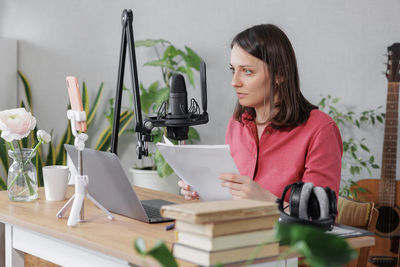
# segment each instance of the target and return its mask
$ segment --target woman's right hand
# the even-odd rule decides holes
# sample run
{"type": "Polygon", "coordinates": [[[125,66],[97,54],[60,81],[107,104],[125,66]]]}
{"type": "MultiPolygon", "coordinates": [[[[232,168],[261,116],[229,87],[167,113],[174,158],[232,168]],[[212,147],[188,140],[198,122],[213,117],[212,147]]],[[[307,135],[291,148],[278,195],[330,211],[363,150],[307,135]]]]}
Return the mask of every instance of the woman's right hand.
{"type": "Polygon", "coordinates": [[[182,180],[181,179],[178,183],[178,185],[181,189],[180,190],[181,195],[183,195],[184,196],[186,200],[192,200],[199,199],[199,196],[197,192],[193,191],[190,190],[190,186],[187,184],[182,180]]]}

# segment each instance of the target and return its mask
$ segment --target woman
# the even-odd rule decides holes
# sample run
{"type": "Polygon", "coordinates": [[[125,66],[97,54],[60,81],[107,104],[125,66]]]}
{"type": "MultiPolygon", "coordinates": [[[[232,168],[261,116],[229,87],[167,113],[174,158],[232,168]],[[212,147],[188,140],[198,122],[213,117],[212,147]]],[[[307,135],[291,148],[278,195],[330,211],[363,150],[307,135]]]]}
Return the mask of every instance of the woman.
{"type": "MultiPolygon", "coordinates": [[[[230,145],[231,154],[241,174],[230,173],[220,174],[221,184],[229,189],[234,198],[243,198],[270,201],[275,201],[282,193],[286,185],[299,181],[312,182],[315,186],[330,187],[338,196],[341,168],[342,144],[340,133],[334,121],[328,116],[306,100],[300,91],[297,65],[294,51],[286,35],[276,26],[269,24],[255,26],[245,30],[237,35],[231,43],[231,56],[232,84],[239,99],[233,115],[229,122],[226,133],[226,143],[230,145]]],[[[190,186],[180,180],[181,193],[188,199],[198,199],[198,194],[190,190],[190,186]]]]}

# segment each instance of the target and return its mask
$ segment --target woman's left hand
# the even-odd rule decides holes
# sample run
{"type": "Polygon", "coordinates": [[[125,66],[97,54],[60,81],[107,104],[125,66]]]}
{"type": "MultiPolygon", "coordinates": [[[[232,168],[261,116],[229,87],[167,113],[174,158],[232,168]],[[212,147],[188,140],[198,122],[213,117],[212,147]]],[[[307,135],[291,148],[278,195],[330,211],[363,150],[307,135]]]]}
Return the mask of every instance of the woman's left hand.
{"type": "Polygon", "coordinates": [[[231,173],[224,173],[219,176],[222,182],[222,186],[229,188],[230,191],[234,199],[250,199],[257,200],[274,202],[277,197],[267,190],[264,189],[251,179],[247,176],[241,176],[237,174],[231,173]]]}

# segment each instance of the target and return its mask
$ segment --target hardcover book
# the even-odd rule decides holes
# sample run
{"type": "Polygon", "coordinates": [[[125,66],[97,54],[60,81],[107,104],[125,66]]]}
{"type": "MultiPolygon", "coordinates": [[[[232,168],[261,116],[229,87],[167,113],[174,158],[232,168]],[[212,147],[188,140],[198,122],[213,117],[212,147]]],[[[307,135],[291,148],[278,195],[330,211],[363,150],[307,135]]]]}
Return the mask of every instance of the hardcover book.
{"type": "Polygon", "coordinates": [[[161,215],[172,219],[181,220],[193,223],[206,223],[231,220],[249,218],[271,215],[275,216],[275,215],[279,214],[276,203],[243,199],[237,200],[224,200],[218,201],[200,202],[163,206],[161,209],[161,215]]]}
{"type": "Polygon", "coordinates": [[[275,215],[270,215],[245,219],[231,220],[212,223],[199,224],[195,224],[188,222],[180,220],[176,221],[175,228],[177,231],[181,231],[193,233],[211,237],[214,236],[221,236],[230,234],[246,232],[273,228],[279,217],[279,213],[275,215]]]}
{"type": "Polygon", "coordinates": [[[190,262],[203,266],[209,266],[217,264],[224,264],[245,261],[249,259],[253,259],[264,258],[274,256],[279,254],[279,243],[272,243],[259,246],[240,247],[240,248],[210,252],[203,250],[198,249],[177,243],[175,243],[173,247],[173,254],[176,258],[190,262]]]}
{"type": "Polygon", "coordinates": [[[240,233],[216,237],[211,237],[185,232],[175,231],[175,239],[176,243],[177,243],[208,251],[216,251],[256,245],[263,243],[270,243],[277,242],[275,235],[275,230],[271,229],[267,230],[261,230],[249,232],[240,233]]]}

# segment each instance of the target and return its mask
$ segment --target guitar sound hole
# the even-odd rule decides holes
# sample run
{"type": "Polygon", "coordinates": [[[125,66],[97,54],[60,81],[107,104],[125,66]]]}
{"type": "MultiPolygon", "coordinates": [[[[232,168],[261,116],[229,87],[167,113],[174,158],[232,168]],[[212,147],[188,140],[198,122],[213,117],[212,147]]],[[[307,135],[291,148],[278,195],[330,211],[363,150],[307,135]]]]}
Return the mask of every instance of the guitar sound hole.
{"type": "Polygon", "coordinates": [[[379,213],[378,220],[377,219],[376,229],[383,233],[390,233],[394,231],[397,227],[399,223],[399,217],[395,210],[391,207],[379,207],[378,209],[379,213]]]}

